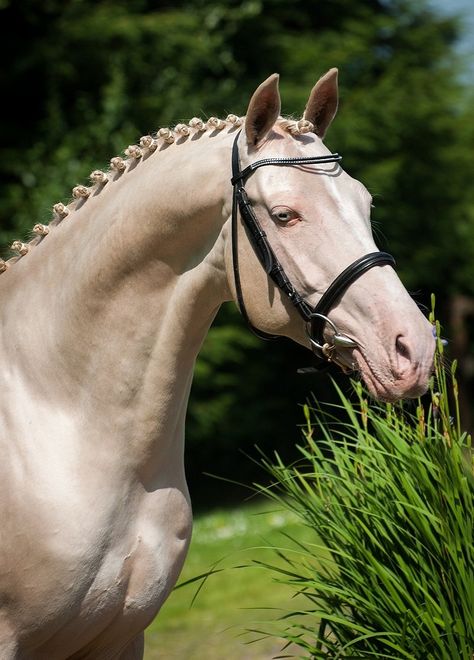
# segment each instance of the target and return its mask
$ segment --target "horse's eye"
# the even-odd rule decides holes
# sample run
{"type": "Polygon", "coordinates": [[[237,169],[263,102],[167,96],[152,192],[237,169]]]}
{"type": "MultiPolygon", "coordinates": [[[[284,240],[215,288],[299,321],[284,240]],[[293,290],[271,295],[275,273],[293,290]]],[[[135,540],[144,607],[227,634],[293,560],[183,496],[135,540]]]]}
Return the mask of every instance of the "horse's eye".
{"type": "Polygon", "coordinates": [[[288,223],[292,220],[297,218],[297,214],[294,211],[287,207],[275,207],[272,211],[272,217],[280,223],[284,224],[288,223]]]}

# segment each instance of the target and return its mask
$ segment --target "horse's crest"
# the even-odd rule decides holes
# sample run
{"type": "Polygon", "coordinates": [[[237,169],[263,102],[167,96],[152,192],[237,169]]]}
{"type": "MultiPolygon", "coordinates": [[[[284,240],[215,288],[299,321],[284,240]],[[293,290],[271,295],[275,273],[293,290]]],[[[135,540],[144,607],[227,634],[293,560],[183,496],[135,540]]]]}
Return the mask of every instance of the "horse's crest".
{"type": "MultiPolygon", "coordinates": [[[[67,217],[90,196],[99,193],[107,183],[116,179],[136,165],[137,161],[148,157],[159,148],[171,144],[182,144],[188,138],[207,132],[221,131],[225,129],[241,127],[244,118],[230,113],[225,119],[214,117],[204,120],[200,118],[194,117],[187,123],[179,123],[172,128],[166,127],[160,128],[155,134],[142,136],[137,144],[129,145],[124,151],[125,159],[121,156],[116,156],[110,159],[108,171],[94,170],[89,177],[91,185],[76,185],[72,190],[72,200],[67,205],[61,202],[54,204],[52,208],[52,218],[49,224],[36,223],[32,229],[32,236],[28,241],[14,240],[9,248],[14,254],[9,260],[0,259],[0,274],[4,272],[37,245],[49,234],[51,228],[58,224],[67,217]]],[[[278,122],[282,129],[294,136],[301,135],[312,131],[314,127],[308,120],[297,120],[280,118],[278,122]]]]}

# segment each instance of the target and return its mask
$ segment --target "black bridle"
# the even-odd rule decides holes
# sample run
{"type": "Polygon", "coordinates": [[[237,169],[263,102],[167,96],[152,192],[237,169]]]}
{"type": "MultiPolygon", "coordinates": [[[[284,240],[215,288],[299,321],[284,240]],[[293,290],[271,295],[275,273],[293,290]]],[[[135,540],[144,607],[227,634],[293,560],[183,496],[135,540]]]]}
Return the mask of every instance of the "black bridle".
{"type": "Polygon", "coordinates": [[[395,257],[385,252],[375,252],[362,256],[347,267],[329,286],[317,304],[313,307],[301,296],[292,284],[272,249],[265,232],[258,221],[244,187],[246,179],[258,168],[264,166],[286,166],[331,163],[338,163],[342,157],[337,153],[320,156],[285,158],[267,158],[259,160],[240,170],[240,163],[238,147],[239,131],[234,140],[232,154],[232,182],[233,188],[232,219],[232,247],[233,265],[237,300],[242,316],[252,331],[259,337],[266,340],[279,338],[278,336],[268,334],[254,327],[250,320],[244,303],[239,271],[238,252],[238,208],[254,249],[267,274],[281,291],[287,296],[306,323],[306,329],[313,351],[321,361],[337,361],[336,353],[338,348],[353,348],[358,345],[354,340],[338,332],[336,326],[326,315],[351,284],[364,273],[375,266],[395,265],[395,257]],[[334,334],[331,344],[326,343],[323,334],[326,323],[330,326],[334,334]]]}

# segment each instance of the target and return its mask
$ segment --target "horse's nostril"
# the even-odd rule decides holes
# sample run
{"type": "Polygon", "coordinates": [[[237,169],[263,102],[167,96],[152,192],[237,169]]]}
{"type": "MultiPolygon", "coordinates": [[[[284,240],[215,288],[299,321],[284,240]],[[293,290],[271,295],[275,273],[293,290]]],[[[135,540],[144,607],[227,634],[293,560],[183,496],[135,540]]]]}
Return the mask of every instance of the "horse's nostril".
{"type": "Polygon", "coordinates": [[[408,345],[401,334],[396,339],[396,347],[397,355],[405,360],[409,361],[411,357],[410,351],[408,345]]]}

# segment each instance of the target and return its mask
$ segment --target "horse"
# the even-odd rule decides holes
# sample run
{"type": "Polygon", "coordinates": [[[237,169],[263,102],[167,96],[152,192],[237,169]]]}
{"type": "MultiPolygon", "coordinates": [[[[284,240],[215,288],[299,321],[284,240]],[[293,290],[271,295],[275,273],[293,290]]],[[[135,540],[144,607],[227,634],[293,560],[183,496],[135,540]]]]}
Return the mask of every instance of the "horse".
{"type": "Polygon", "coordinates": [[[0,263],[0,361],[1,516],[0,559],[0,657],[4,660],[120,659],[135,660],[143,657],[145,631],[176,583],[191,539],[192,513],[183,464],[185,415],[196,356],[221,303],[234,300],[257,333],[267,336],[286,336],[314,351],[317,359],[359,371],[373,397],[388,400],[417,396],[426,389],[432,366],[434,347],[432,328],[395,274],[393,257],[376,249],[370,226],[371,197],[366,188],[342,169],[339,155],[330,153],[322,140],[336,113],[338,102],[337,69],[330,69],[313,87],[301,120],[282,118],[277,74],[271,75],[252,94],[245,116],[192,120],[144,137],[126,150],[126,157],[113,157],[108,171],[93,171],[91,186],[75,186],[70,204],[56,203],[49,225],[35,225],[31,242],[15,241],[16,256],[0,263]]]}

